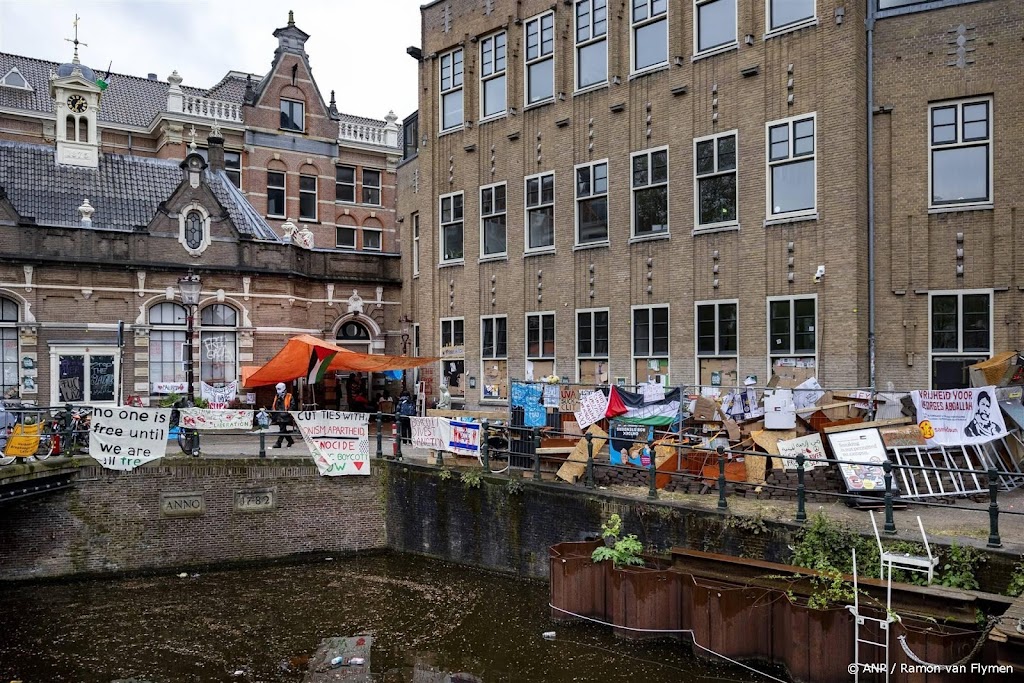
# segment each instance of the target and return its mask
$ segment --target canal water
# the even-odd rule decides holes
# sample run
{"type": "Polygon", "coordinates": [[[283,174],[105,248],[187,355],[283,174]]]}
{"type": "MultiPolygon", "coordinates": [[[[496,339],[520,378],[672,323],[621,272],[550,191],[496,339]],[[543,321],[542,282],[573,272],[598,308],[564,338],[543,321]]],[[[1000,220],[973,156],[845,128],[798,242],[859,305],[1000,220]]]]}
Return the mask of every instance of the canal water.
{"type": "Polygon", "coordinates": [[[551,622],[547,586],[408,555],[387,554],[331,559],[326,556],[307,563],[195,574],[0,586],[0,680],[33,683],[109,683],[126,679],[156,683],[303,681],[310,659],[323,639],[365,633],[373,635],[369,666],[374,683],[466,681],[517,682],[686,683],[700,681],[767,681],[744,668],[695,658],[684,644],[669,640],[641,643],[617,640],[607,627],[551,622]],[[556,631],[555,640],[543,639],[542,632],[556,631]]]}

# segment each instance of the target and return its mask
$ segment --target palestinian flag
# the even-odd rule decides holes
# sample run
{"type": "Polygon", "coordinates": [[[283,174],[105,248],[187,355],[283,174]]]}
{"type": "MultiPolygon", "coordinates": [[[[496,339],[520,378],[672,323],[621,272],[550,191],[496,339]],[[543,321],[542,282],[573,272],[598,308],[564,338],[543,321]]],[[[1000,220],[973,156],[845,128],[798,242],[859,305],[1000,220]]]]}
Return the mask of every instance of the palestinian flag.
{"type": "Polygon", "coordinates": [[[645,403],[643,394],[625,391],[613,385],[609,390],[609,407],[606,417],[614,417],[619,421],[627,423],[660,426],[668,426],[680,420],[680,412],[682,393],[679,387],[666,393],[664,399],[658,401],[645,403]]]}
{"type": "Polygon", "coordinates": [[[320,382],[332,360],[338,351],[314,346],[311,351],[307,375],[307,384],[312,385],[320,382]]]}

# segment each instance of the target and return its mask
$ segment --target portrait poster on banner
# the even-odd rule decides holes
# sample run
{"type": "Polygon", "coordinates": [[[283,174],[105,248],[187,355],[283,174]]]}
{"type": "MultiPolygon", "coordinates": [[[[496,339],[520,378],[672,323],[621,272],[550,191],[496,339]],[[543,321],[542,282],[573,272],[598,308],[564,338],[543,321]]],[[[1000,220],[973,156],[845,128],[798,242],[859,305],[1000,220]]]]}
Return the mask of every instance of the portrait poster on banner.
{"type": "Polygon", "coordinates": [[[370,475],[368,420],[368,414],[323,410],[319,411],[303,411],[291,413],[322,476],[370,475]]]}
{"type": "Polygon", "coordinates": [[[450,439],[450,419],[442,417],[414,417],[409,417],[412,436],[412,443],[414,447],[425,448],[435,450],[447,450],[450,439]]]}
{"type": "Polygon", "coordinates": [[[995,386],[978,388],[943,390],[924,390],[911,392],[911,397],[916,409],[918,426],[928,446],[950,446],[982,444],[1004,436],[1006,431],[1002,413],[996,400],[995,386]]]}
{"type": "Polygon", "coordinates": [[[144,408],[121,406],[93,406],[91,415],[89,453],[102,467],[113,470],[128,471],[153,460],[164,457],[167,444],[171,410],[163,408],[144,408]]]}
{"type": "MultiPolygon", "coordinates": [[[[834,455],[838,463],[848,491],[861,493],[865,492],[884,493],[885,489],[883,463],[887,458],[884,445],[877,429],[862,429],[853,431],[833,433],[827,435],[834,455]]],[[[894,493],[898,488],[894,477],[891,485],[894,493]]]]}
{"type": "Polygon", "coordinates": [[[254,410],[223,410],[192,408],[181,408],[180,413],[180,423],[182,427],[199,430],[249,430],[253,428],[254,410]]]}
{"type": "Polygon", "coordinates": [[[513,383],[512,388],[512,406],[522,408],[524,412],[524,426],[544,426],[546,422],[546,410],[542,402],[542,385],[533,384],[513,383]]]}

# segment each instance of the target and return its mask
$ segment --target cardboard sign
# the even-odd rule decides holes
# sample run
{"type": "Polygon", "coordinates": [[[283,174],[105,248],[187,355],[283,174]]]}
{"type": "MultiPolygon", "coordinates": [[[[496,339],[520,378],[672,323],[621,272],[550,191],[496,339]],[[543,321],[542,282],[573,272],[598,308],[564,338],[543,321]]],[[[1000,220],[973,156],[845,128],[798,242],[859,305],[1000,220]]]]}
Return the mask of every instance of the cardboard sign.
{"type": "Polygon", "coordinates": [[[370,475],[368,420],[368,414],[321,410],[295,412],[291,413],[316,464],[321,476],[370,475]]]}
{"type": "Polygon", "coordinates": [[[650,381],[642,385],[642,393],[645,403],[649,403],[661,401],[665,399],[665,388],[660,382],[654,381],[650,381]]]}
{"type": "Polygon", "coordinates": [[[476,457],[479,453],[481,425],[479,423],[461,422],[453,420],[450,423],[450,435],[448,445],[448,450],[459,455],[466,455],[476,457]]]}
{"type": "Polygon", "coordinates": [[[180,423],[182,427],[199,430],[249,430],[253,428],[254,410],[222,410],[191,408],[182,408],[180,412],[180,423]]]}
{"type": "Polygon", "coordinates": [[[607,410],[609,398],[603,392],[595,390],[581,395],[579,407],[575,412],[576,421],[581,429],[585,429],[595,422],[604,418],[607,410]]]}
{"type": "Polygon", "coordinates": [[[1006,435],[1006,429],[1001,411],[996,401],[995,386],[979,388],[946,390],[925,390],[911,392],[911,397],[917,411],[918,426],[928,445],[966,445],[983,444],[1006,435]]]}
{"type": "Polygon", "coordinates": [[[560,386],[559,407],[559,412],[566,413],[574,413],[579,407],[580,391],[578,387],[560,386]]]}
{"type": "Polygon", "coordinates": [[[448,418],[438,417],[414,417],[409,417],[411,429],[413,446],[415,447],[446,451],[450,437],[450,422],[448,418]]]}
{"type": "Polygon", "coordinates": [[[917,425],[905,425],[907,426],[889,427],[880,429],[880,436],[886,448],[922,447],[927,445],[920,429],[917,425]]]}
{"type": "Polygon", "coordinates": [[[4,457],[23,457],[34,456],[39,447],[43,425],[42,421],[35,424],[15,424],[4,448],[4,457]]]}
{"type": "MultiPolygon", "coordinates": [[[[866,492],[885,493],[883,463],[887,458],[884,446],[877,429],[862,429],[852,431],[827,434],[833,452],[837,460],[841,461],[839,467],[849,492],[866,492]]],[[[897,491],[896,478],[892,478],[892,490],[897,491]]]]}
{"type": "Polygon", "coordinates": [[[821,466],[827,466],[827,460],[820,434],[816,433],[794,439],[777,442],[777,446],[784,470],[798,470],[796,457],[801,454],[805,456],[804,466],[805,470],[821,466]]]}
{"type": "Polygon", "coordinates": [[[560,405],[560,386],[549,384],[543,386],[543,407],[548,408],[558,408],[560,405]]]}
{"type": "Polygon", "coordinates": [[[129,471],[141,465],[164,456],[167,444],[171,409],[153,408],[93,406],[91,416],[89,454],[106,469],[129,471]]]}

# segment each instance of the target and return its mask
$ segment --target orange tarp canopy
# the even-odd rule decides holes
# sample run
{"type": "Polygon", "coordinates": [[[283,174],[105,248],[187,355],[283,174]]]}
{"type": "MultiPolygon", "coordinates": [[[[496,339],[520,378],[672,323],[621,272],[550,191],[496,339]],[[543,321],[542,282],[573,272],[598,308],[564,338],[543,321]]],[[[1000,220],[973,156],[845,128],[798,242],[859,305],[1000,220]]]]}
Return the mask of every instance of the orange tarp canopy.
{"type": "Polygon", "coordinates": [[[257,370],[243,380],[246,387],[266,386],[282,382],[289,382],[308,374],[312,354],[318,349],[337,353],[328,366],[329,371],[383,372],[390,370],[405,370],[425,365],[439,359],[433,358],[378,355],[354,352],[309,335],[299,335],[289,340],[278,354],[257,370]]]}

